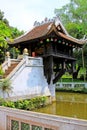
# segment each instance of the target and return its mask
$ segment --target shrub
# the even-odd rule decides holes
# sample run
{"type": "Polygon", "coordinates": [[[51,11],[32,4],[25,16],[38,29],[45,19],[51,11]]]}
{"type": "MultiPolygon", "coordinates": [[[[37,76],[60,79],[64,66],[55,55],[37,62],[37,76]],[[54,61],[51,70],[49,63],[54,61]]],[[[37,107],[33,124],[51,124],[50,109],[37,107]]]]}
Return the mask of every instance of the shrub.
{"type": "Polygon", "coordinates": [[[4,101],[3,106],[14,108],[15,108],[14,102],[10,101],[4,101]]]}
{"type": "Polygon", "coordinates": [[[11,83],[10,79],[4,79],[0,81],[0,89],[1,89],[3,93],[3,97],[5,98],[5,94],[7,94],[9,98],[9,93],[12,92],[13,87],[12,89],[11,84],[11,83]]]}
{"type": "Polygon", "coordinates": [[[0,64],[0,78],[3,78],[4,72],[0,64]]]}
{"type": "Polygon", "coordinates": [[[79,86],[79,87],[70,88],[70,87],[57,88],[56,87],[56,91],[69,92],[82,93],[87,93],[87,88],[79,86]]]}
{"type": "Polygon", "coordinates": [[[6,101],[2,98],[0,98],[0,105],[1,107],[4,103],[6,101]]]}
{"type": "Polygon", "coordinates": [[[9,101],[3,100],[5,99],[0,99],[0,106],[4,106],[8,107],[21,109],[26,110],[33,110],[37,108],[39,108],[46,105],[46,102],[47,98],[43,96],[42,97],[38,97],[34,98],[27,100],[29,99],[25,100],[19,100],[15,102],[9,101]]]}

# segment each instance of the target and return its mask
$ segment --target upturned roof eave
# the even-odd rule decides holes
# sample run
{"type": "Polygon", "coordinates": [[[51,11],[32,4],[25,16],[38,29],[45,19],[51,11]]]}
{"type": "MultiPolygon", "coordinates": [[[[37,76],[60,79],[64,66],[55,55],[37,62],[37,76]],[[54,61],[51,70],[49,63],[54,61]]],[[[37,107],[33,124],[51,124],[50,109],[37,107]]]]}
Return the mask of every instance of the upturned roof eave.
{"type": "Polygon", "coordinates": [[[50,35],[50,32],[51,34],[53,30],[54,31],[56,35],[61,37],[67,40],[68,41],[70,41],[76,44],[79,44],[81,46],[85,44],[86,41],[87,43],[87,40],[82,40],[84,39],[81,40],[74,38],[67,33],[68,34],[65,34],[60,32],[59,33],[57,29],[53,24],[53,28],[51,28],[47,34],[50,35]]]}
{"type": "MultiPolygon", "coordinates": [[[[37,33],[35,37],[32,38],[32,34],[30,38],[30,35],[28,39],[28,35],[35,29],[38,29],[38,27],[34,27],[32,30],[21,36],[15,39],[14,40],[13,42],[9,42],[9,44],[15,45],[13,44],[18,44],[29,41],[35,40],[39,38],[39,39],[42,38],[49,36],[52,32],[56,32],[55,33],[59,38],[59,36],[68,41],[70,41],[81,46],[85,44],[86,41],[87,43],[87,40],[79,40],[75,38],[74,38],[67,33],[65,33],[65,34],[59,31],[58,32],[57,26],[53,23],[49,23],[51,24],[47,24],[49,25],[45,28],[44,28],[43,32],[39,35],[40,32],[37,33]]],[[[40,26],[39,27],[40,29],[40,26]]]]}
{"type": "Polygon", "coordinates": [[[87,38],[86,40],[73,38],[72,36],[68,35],[64,35],[63,33],[59,32],[58,31],[59,36],[60,36],[67,40],[80,45],[81,46],[82,46],[87,42],[87,38]]]}

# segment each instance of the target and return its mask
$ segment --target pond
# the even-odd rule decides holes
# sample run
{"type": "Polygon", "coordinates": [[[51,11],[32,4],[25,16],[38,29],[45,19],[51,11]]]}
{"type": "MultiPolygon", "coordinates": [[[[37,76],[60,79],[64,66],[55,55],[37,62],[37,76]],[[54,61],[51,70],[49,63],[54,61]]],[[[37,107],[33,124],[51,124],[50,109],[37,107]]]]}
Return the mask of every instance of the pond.
{"type": "Polygon", "coordinates": [[[71,93],[61,92],[57,92],[56,95],[56,102],[51,104],[52,105],[49,105],[43,108],[41,108],[37,110],[36,111],[38,112],[50,114],[62,116],[77,118],[82,119],[86,119],[87,121],[87,94],[83,94],[71,93]]]}

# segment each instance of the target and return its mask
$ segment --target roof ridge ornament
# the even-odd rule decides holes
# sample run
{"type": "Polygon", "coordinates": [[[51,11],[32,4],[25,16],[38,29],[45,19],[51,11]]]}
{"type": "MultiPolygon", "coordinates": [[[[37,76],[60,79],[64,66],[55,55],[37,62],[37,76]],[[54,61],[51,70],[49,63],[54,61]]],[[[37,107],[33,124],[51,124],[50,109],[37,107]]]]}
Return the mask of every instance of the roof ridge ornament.
{"type": "Polygon", "coordinates": [[[61,23],[60,17],[56,16],[58,17],[55,17],[55,21],[53,22],[55,22],[55,26],[56,26],[60,25],[58,24],[61,23]]]}
{"type": "Polygon", "coordinates": [[[58,17],[53,17],[52,19],[45,17],[43,21],[40,22],[36,21],[35,20],[34,25],[35,27],[38,26],[48,23],[53,22],[51,23],[55,23],[55,21],[59,19],[60,22],[60,18],[57,16],[58,17]]]}

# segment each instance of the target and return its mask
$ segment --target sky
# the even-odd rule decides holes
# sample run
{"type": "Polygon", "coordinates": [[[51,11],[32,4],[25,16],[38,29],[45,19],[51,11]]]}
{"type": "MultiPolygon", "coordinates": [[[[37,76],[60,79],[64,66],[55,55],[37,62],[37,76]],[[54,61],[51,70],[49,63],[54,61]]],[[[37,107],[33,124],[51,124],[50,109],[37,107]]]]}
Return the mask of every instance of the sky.
{"type": "Polygon", "coordinates": [[[69,0],[0,0],[0,10],[4,12],[4,16],[9,22],[10,26],[16,27],[20,30],[28,31],[28,30],[32,28],[35,21],[41,22],[42,21],[46,18],[45,17],[49,18],[53,18],[55,16],[54,11],[55,8],[61,8],[62,6],[67,4],[68,2],[69,4],[69,0]]]}

